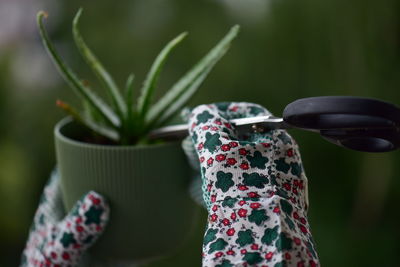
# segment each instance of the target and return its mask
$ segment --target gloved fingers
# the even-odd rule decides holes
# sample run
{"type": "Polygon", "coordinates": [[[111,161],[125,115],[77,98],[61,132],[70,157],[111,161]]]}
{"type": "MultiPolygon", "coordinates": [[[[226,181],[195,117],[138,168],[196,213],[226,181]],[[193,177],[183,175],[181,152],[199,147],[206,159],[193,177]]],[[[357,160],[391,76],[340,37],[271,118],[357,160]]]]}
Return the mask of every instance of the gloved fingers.
{"type": "Polygon", "coordinates": [[[45,225],[45,223],[55,223],[65,216],[65,212],[64,207],[62,203],[62,198],[61,191],[59,185],[59,177],[58,173],[56,169],[54,169],[47,183],[44,188],[42,195],[40,199],[39,204],[34,217],[33,224],[37,230],[45,225]]]}
{"type": "Polygon", "coordinates": [[[245,102],[234,103],[223,102],[219,103],[206,105],[201,105],[195,108],[190,115],[189,124],[189,132],[195,145],[200,145],[199,140],[204,138],[211,141],[207,143],[211,145],[206,147],[210,153],[214,151],[216,145],[221,145],[217,139],[223,139],[228,143],[233,140],[238,140],[239,138],[234,126],[230,122],[231,119],[250,117],[271,115],[271,113],[259,105],[245,102]]]}
{"type": "MultiPolygon", "coordinates": [[[[285,130],[275,130],[262,133],[253,133],[245,140],[238,138],[233,127],[226,118],[248,115],[250,111],[238,114],[233,112],[251,110],[251,104],[245,103],[232,103],[226,106],[226,110],[220,111],[217,105],[201,105],[193,110],[189,124],[191,137],[199,158],[203,181],[204,199],[208,207],[217,200],[223,199],[227,196],[236,197],[234,196],[252,195],[255,191],[261,196],[267,196],[274,192],[286,198],[295,198],[302,207],[306,207],[307,200],[305,196],[303,187],[307,182],[302,166],[300,154],[296,142],[285,130]],[[233,108],[232,114],[226,115],[233,108]],[[270,183],[264,184],[270,179],[270,183]]],[[[261,111],[259,114],[266,115],[261,111]]]]}
{"type": "Polygon", "coordinates": [[[47,240],[53,240],[52,244],[45,246],[44,255],[54,263],[63,265],[64,264],[76,264],[78,261],[83,251],[84,251],[93,244],[103,232],[106,225],[109,219],[109,207],[104,198],[99,194],[93,191],[89,191],[81,200],[77,202],[75,206],[67,216],[58,224],[54,226],[48,234],[53,236],[47,240]]]}
{"type": "MultiPolygon", "coordinates": [[[[257,104],[245,102],[218,102],[213,104],[212,104],[221,114],[221,116],[228,120],[238,118],[252,117],[259,116],[264,116],[273,115],[263,107],[257,104]]],[[[190,115],[193,110],[187,107],[182,109],[180,116],[182,120],[186,122],[190,119],[190,115]]]]}

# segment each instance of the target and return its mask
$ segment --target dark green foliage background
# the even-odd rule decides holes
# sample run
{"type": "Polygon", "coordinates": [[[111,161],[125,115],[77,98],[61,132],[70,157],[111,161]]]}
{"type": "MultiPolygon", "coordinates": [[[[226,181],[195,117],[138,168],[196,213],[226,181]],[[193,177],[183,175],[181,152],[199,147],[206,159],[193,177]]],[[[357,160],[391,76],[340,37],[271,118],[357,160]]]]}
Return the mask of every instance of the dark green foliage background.
{"type": "MultiPolygon", "coordinates": [[[[400,105],[400,2],[396,0],[324,0],[269,0],[263,13],[245,13],[254,5],[263,1],[245,1],[249,7],[234,12],[225,6],[229,1],[205,0],[189,1],[185,0],[85,1],[69,0],[52,3],[40,0],[28,15],[34,20],[37,10],[43,9],[49,11],[48,25],[53,39],[69,63],[94,87],[98,87],[93,76],[80,58],[73,44],[70,24],[75,13],[81,5],[85,8],[81,21],[81,30],[88,43],[122,86],[131,70],[136,74],[136,89],[140,85],[155,56],[165,43],[182,31],[189,31],[189,37],[173,54],[162,75],[158,95],[164,93],[172,83],[205,53],[236,23],[242,24],[242,31],[231,50],[210,75],[190,105],[221,101],[248,101],[262,104],[279,116],[286,104],[298,98],[321,95],[354,95],[380,98],[400,105]],[[57,4],[58,12],[52,11],[57,4]]],[[[399,152],[372,154],[349,151],[330,144],[314,134],[297,131],[290,131],[300,145],[305,169],[309,179],[310,205],[309,217],[317,247],[323,266],[395,266],[400,249],[399,206],[400,199],[399,152]]],[[[55,100],[59,98],[77,104],[76,98],[62,80],[47,86],[34,82],[22,89],[15,73],[23,77],[36,67],[27,57],[22,70],[12,68],[22,46],[50,61],[43,49],[30,50],[30,47],[40,47],[40,41],[36,33],[29,38],[21,37],[0,46],[0,266],[16,266],[43,186],[55,162],[52,134],[53,125],[64,115],[55,106],[55,100]]],[[[148,266],[200,266],[201,244],[205,221],[204,211],[190,239],[176,255],[148,266]]],[[[59,77],[53,67],[38,80],[53,80],[59,77]]]]}

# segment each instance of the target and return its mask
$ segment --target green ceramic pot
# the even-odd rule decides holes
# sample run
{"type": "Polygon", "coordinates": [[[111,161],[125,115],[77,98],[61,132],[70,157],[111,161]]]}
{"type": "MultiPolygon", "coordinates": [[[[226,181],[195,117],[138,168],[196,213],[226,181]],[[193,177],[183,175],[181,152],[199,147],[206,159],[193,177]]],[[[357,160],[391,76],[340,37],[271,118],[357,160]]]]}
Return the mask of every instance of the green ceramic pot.
{"type": "Polygon", "coordinates": [[[67,118],[57,124],[55,128],[55,142],[58,166],[61,178],[61,187],[63,195],[63,200],[67,210],[71,209],[77,200],[90,190],[94,190],[103,195],[108,199],[111,208],[110,221],[106,228],[104,233],[90,250],[90,254],[101,259],[131,260],[144,261],[161,257],[175,251],[183,242],[191,231],[197,209],[196,205],[190,198],[187,190],[190,176],[190,170],[179,142],[144,146],[111,146],[90,144],[78,141],[86,134],[85,129],[67,118]]]}

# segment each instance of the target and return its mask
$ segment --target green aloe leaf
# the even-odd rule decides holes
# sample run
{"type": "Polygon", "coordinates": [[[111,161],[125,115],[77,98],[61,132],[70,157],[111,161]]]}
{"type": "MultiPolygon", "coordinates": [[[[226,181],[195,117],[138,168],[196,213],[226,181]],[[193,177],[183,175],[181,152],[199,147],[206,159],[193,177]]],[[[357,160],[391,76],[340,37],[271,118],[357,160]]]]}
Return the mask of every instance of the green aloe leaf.
{"type": "Polygon", "coordinates": [[[68,114],[77,122],[85,126],[96,133],[108,138],[114,141],[119,141],[119,137],[118,133],[114,130],[110,128],[98,124],[93,121],[85,116],[80,115],[75,109],[68,104],[59,100],[57,101],[57,105],[61,108],[68,114]]]}
{"type": "MultiPolygon", "coordinates": [[[[234,25],[222,40],[212,49],[190,70],[179,80],[175,83],[165,96],[158,101],[149,111],[146,117],[146,121],[147,125],[157,125],[158,121],[169,108],[173,105],[175,101],[179,101],[179,98],[189,90],[192,90],[192,95],[202,82],[195,83],[193,82],[205,73],[211,71],[208,69],[216,64],[216,63],[228,50],[232,41],[234,40],[237,35],[239,31],[239,25],[234,25]],[[194,84],[198,85],[196,87],[190,86],[194,84]]],[[[204,77],[200,80],[202,81],[206,78],[204,77]]]]}
{"type": "Polygon", "coordinates": [[[79,20],[83,10],[84,9],[80,8],[74,18],[72,26],[72,30],[74,39],[77,46],[82,56],[98,78],[102,83],[107,90],[117,111],[121,118],[125,116],[126,109],[123,98],[119,89],[111,75],[107,71],[100,62],[95,55],[86,44],[83,38],[80,33],[78,28],[79,20]]]}
{"type": "Polygon", "coordinates": [[[141,93],[140,97],[138,101],[138,111],[141,117],[144,118],[149,108],[152,97],[160,74],[165,63],[169,55],[180,42],[188,35],[184,32],[169,42],[163,49],[156,58],[145,80],[141,89],[141,93]]]}
{"type": "Polygon", "coordinates": [[[126,127],[128,127],[128,131],[130,131],[132,127],[134,115],[133,104],[133,84],[135,76],[132,74],[130,74],[127,79],[125,89],[125,95],[126,113],[127,111],[126,120],[126,127]]]}
{"type": "Polygon", "coordinates": [[[163,113],[155,126],[155,127],[160,126],[161,126],[170,120],[174,115],[184,107],[191,98],[201,84],[207,76],[208,74],[212,69],[214,65],[210,65],[207,69],[204,70],[200,76],[199,76],[189,85],[187,90],[175,101],[169,106],[167,110],[163,113]]]}
{"type": "Polygon", "coordinates": [[[120,124],[120,120],[105,102],[104,102],[98,97],[92,91],[85,87],[83,83],[79,80],[74,72],[70,69],[67,66],[58,54],[55,49],[49,38],[46,30],[43,24],[43,18],[47,17],[47,13],[40,11],[37,15],[37,23],[39,27],[40,34],[42,38],[43,43],[48,53],[52,59],[59,72],[66,82],[72,87],[76,94],[82,98],[83,100],[88,102],[109,125],[115,128],[118,128],[120,124]]]}

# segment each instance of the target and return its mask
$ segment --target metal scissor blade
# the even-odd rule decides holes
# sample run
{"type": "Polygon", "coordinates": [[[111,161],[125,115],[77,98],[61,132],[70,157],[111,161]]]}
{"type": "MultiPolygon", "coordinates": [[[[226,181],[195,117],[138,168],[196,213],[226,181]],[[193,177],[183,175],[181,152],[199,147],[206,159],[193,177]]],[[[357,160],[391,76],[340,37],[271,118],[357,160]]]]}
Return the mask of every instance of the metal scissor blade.
{"type": "MultiPolygon", "coordinates": [[[[258,117],[254,117],[235,119],[230,120],[229,122],[234,125],[236,129],[239,133],[254,132],[261,132],[266,130],[281,129],[286,129],[292,127],[281,118],[272,116],[260,116],[258,117]]],[[[176,139],[183,138],[188,135],[188,125],[184,124],[174,125],[159,128],[150,132],[149,137],[151,139],[160,139],[158,138],[167,139],[176,139]]]]}

